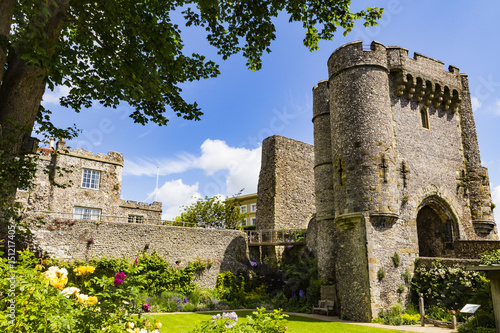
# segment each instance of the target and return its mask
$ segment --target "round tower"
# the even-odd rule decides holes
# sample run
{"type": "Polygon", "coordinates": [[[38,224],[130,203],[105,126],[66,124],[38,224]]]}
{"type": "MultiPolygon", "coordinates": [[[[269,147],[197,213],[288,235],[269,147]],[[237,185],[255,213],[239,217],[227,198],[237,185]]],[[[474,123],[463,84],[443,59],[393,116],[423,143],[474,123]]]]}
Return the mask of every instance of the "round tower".
{"type": "Polygon", "coordinates": [[[389,215],[398,213],[397,197],[396,154],[394,145],[395,141],[389,87],[389,73],[386,47],[379,43],[373,42],[370,50],[364,51],[361,41],[347,44],[336,50],[328,59],[329,79],[329,98],[333,168],[333,178],[335,193],[335,210],[337,215],[360,212],[368,212],[374,215],[384,214],[389,215]]]}
{"type": "Polygon", "coordinates": [[[317,236],[318,272],[321,278],[326,280],[333,281],[335,276],[334,269],[334,240],[333,242],[335,212],[334,207],[333,170],[331,150],[331,139],[329,98],[328,80],[320,81],[313,89],[313,116],[312,120],[314,127],[314,153],[315,157],[314,164],[315,188],[316,212],[316,222],[320,231],[317,236]]]}
{"type": "Polygon", "coordinates": [[[396,221],[398,212],[395,141],[390,97],[388,60],[386,47],[376,42],[372,42],[370,50],[365,51],[361,42],[354,42],[340,47],[328,59],[329,79],[329,97],[331,140],[332,176],[334,194],[334,212],[335,276],[341,317],[359,321],[370,321],[374,315],[373,297],[370,285],[373,267],[373,263],[368,261],[373,250],[367,237],[367,221],[377,220],[396,221]]]}

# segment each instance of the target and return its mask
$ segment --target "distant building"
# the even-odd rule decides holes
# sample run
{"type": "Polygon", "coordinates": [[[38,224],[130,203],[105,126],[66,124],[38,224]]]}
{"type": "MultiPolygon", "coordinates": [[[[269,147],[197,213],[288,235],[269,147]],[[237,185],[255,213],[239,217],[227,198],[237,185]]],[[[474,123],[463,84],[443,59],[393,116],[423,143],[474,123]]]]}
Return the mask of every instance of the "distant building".
{"type": "Polygon", "coordinates": [[[244,226],[256,225],[257,199],[257,192],[252,194],[242,195],[234,198],[240,205],[240,213],[247,213],[247,218],[243,219],[241,225],[244,226]]]}
{"type": "Polygon", "coordinates": [[[107,154],[97,154],[81,149],[69,150],[65,145],[64,140],[60,140],[55,149],[53,139],[48,148],[38,148],[37,170],[33,188],[29,190],[18,189],[17,200],[22,203],[28,215],[37,216],[49,215],[55,219],[92,220],[138,223],[157,223],[161,222],[162,205],[159,201],[151,204],[128,201],[120,199],[123,164],[123,154],[111,151],[107,154]]]}

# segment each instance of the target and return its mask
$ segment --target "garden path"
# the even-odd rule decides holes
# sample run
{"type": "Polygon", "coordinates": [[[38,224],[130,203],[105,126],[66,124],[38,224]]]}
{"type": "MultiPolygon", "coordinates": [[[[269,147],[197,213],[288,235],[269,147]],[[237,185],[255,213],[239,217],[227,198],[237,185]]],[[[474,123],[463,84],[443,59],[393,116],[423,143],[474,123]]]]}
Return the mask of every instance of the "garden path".
{"type": "Polygon", "coordinates": [[[432,333],[457,333],[457,331],[452,329],[443,328],[427,325],[423,327],[419,325],[413,325],[393,326],[376,323],[365,323],[353,322],[341,320],[336,316],[330,316],[315,314],[294,313],[290,312],[283,312],[287,314],[306,317],[327,321],[346,323],[350,324],[375,327],[394,330],[397,331],[409,332],[432,333]]]}

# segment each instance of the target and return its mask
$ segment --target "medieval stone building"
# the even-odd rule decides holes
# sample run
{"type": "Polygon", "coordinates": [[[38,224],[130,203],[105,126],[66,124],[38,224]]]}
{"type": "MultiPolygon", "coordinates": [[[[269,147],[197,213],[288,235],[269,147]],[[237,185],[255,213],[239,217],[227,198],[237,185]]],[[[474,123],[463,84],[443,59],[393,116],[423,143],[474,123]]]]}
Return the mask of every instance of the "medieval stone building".
{"type": "Polygon", "coordinates": [[[336,50],[328,60],[328,79],[320,82],[313,90],[314,147],[291,142],[276,136],[264,140],[261,176],[259,188],[257,228],[295,228],[311,210],[317,214],[308,224],[307,245],[317,253],[319,274],[335,285],[340,317],[369,322],[382,309],[407,296],[408,288],[401,292],[401,286],[406,284],[401,274],[407,269],[414,271],[415,259],[426,257],[466,257],[498,245],[487,171],[481,164],[467,77],[452,66],[445,70],[442,62],[417,53],[411,59],[406,48],[388,47],[373,41],[369,50],[364,50],[360,41],[347,44],[336,50]],[[292,225],[283,224],[281,214],[287,210],[292,213],[287,216],[292,225]],[[314,165],[308,167],[306,162],[314,149],[314,165]],[[385,278],[379,279],[380,270],[386,272],[385,278]],[[314,181],[308,181],[308,175],[314,175],[314,181]],[[278,156],[290,161],[277,161],[278,156]]]}
{"type": "Polygon", "coordinates": [[[81,149],[69,150],[65,145],[64,141],[60,140],[54,150],[53,140],[48,148],[38,148],[37,172],[34,182],[34,187],[30,190],[19,189],[17,198],[23,205],[27,214],[36,217],[49,215],[51,219],[74,220],[92,220],[139,223],[161,223],[162,204],[158,201],[150,204],[120,199],[123,163],[123,155],[114,151],[107,154],[97,154],[81,149]]]}

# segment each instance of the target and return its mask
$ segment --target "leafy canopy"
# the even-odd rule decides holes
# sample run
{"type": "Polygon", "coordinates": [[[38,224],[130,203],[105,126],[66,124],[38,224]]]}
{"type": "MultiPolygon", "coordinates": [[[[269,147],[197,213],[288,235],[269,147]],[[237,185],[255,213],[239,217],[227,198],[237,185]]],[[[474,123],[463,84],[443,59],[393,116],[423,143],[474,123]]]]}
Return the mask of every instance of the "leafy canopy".
{"type": "MultiPolygon", "coordinates": [[[[359,12],[350,12],[350,0],[313,1],[309,0],[242,0],[236,1],[214,0],[146,0],[140,1],[118,0],[88,1],[60,0],[18,0],[15,5],[10,37],[1,36],[0,45],[7,48],[7,53],[17,53],[31,65],[47,68],[48,75],[45,79],[49,89],[53,89],[56,84],[70,87],[69,95],[61,99],[61,104],[77,111],[91,106],[93,100],[99,101],[103,106],[116,108],[122,100],[136,109],[130,116],[136,122],[142,124],[152,121],[160,125],[166,125],[168,121],[167,111],[169,107],[177,115],[189,120],[199,120],[202,113],[196,102],[190,103],[182,99],[180,83],[214,77],[220,73],[218,65],[199,53],[184,54],[181,27],[174,22],[181,21],[187,26],[198,26],[206,29],[208,42],[215,47],[224,60],[240,51],[247,60],[247,67],[251,70],[259,70],[262,65],[261,58],[264,52],[270,52],[270,44],[276,37],[272,19],[280,14],[289,16],[289,22],[301,21],[305,30],[304,45],[312,51],[318,49],[319,39],[331,40],[338,27],[344,28],[344,35],[351,31],[357,19],[364,20],[364,26],[376,25],[376,20],[381,17],[382,9],[369,7],[359,12]],[[69,5],[65,13],[61,33],[56,43],[50,42],[47,26],[53,6],[60,6],[68,1],[69,5]]],[[[37,120],[53,130],[46,110],[42,110],[37,120]]]]}
{"type": "Polygon", "coordinates": [[[240,213],[240,205],[234,198],[230,198],[224,201],[218,196],[199,198],[195,203],[190,206],[184,207],[184,212],[179,216],[174,219],[179,222],[187,222],[215,228],[233,228],[239,226],[242,220],[247,217],[247,213],[240,213]]]}

